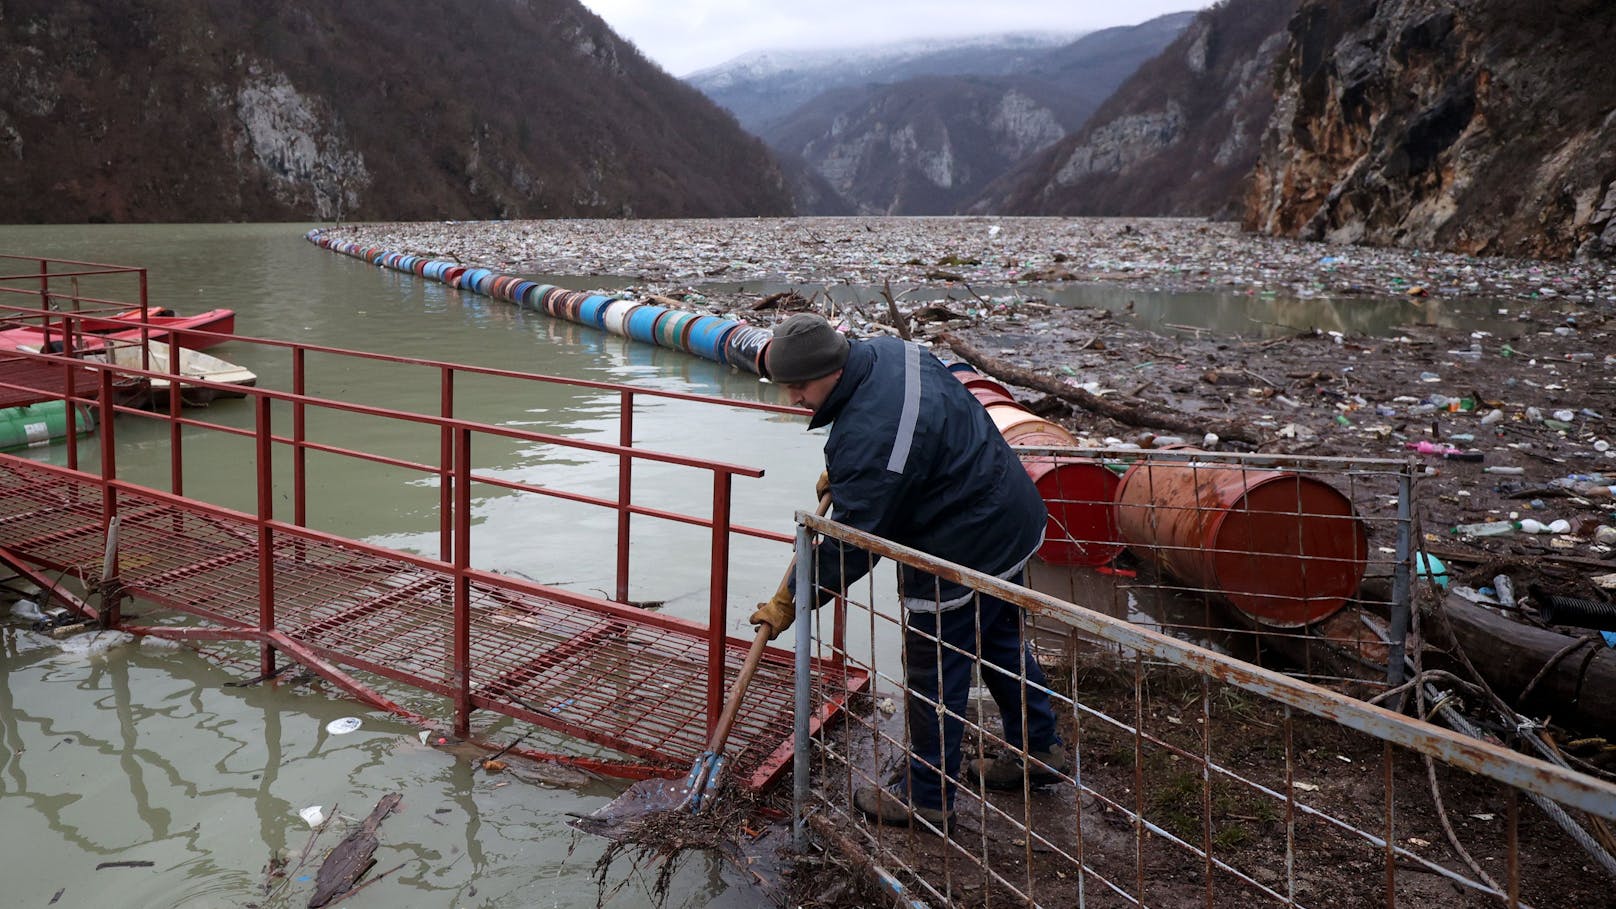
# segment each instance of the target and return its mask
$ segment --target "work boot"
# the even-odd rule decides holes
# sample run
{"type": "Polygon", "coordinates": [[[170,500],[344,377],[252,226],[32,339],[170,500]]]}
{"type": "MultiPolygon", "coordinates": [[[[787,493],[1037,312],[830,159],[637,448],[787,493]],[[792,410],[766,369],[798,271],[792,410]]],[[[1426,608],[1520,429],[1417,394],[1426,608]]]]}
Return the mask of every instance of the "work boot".
{"type": "Polygon", "coordinates": [[[917,819],[924,820],[940,830],[944,830],[947,817],[944,810],[914,806],[901,796],[880,786],[868,785],[857,789],[854,794],[853,802],[856,807],[871,819],[880,824],[896,826],[909,826],[917,819]]]}
{"type": "MultiPolygon", "coordinates": [[[[981,758],[971,761],[969,767],[970,779],[979,779],[986,788],[997,790],[1020,790],[1023,786],[1023,762],[1016,752],[1004,752],[991,759],[981,758]]],[[[1046,750],[1029,752],[1030,758],[1037,763],[1029,762],[1026,766],[1027,782],[1031,789],[1060,782],[1063,778],[1058,771],[1067,767],[1067,756],[1063,746],[1057,742],[1046,750]]]]}

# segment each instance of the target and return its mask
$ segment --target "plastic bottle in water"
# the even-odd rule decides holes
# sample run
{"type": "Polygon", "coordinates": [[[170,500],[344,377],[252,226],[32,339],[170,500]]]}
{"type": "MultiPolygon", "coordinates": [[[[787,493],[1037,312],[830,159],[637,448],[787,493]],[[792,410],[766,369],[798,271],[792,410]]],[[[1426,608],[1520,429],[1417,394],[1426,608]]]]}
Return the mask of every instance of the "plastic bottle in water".
{"type": "Polygon", "coordinates": [[[1477,536],[1492,536],[1510,533],[1516,529],[1515,524],[1509,521],[1492,521],[1490,522],[1464,524],[1453,527],[1451,531],[1454,535],[1477,536]]]}

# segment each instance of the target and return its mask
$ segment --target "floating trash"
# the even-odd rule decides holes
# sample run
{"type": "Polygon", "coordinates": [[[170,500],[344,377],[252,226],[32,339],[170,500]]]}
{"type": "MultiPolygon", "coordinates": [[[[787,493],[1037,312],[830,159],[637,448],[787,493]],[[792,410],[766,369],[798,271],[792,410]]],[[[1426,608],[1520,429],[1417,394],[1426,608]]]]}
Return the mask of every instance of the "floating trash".
{"type": "Polygon", "coordinates": [[[312,828],[318,827],[324,822],[325,818],[323,811],[323,806],[313,805],[300,810],[298,815],[312,828]]]}
{"type": "Polygon", "coordinates": [[[361,728],[362,722],[358,717],[344,717],[332,721],[326,725],[326,729],[329,733],[338,735],[351,733],[361,728]]]}

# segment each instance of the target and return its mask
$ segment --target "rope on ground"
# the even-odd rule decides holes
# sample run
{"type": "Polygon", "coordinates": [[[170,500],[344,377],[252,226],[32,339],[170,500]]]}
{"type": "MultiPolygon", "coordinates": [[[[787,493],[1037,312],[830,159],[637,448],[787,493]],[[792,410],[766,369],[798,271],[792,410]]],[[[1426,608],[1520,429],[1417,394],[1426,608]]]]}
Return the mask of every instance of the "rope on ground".
{"type": "Polygon", "coordinates": [[[1577,639],[1559,650],[1548,659],[1544,665],[1524,687],[1517,700],[1524,705],[1535,688],[1562,659],[1583,646],[1598,641],[1602,641],[1601,636],[1590,634],[1577,639]]]}

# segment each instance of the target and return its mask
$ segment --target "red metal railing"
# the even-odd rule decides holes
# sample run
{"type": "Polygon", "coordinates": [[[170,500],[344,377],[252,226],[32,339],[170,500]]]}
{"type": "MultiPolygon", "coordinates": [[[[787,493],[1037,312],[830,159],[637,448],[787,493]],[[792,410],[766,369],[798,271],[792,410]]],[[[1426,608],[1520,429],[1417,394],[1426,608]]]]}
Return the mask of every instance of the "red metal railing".
{"type": "MultiPolygon", "coordinates": [[[[507,707],[474,686],[474,604],[487,600],[490,588],[531,586],[472,568],[472,485],[538,495],[613,510],[616,514],[614,561],[616,601],[627,602],[630,570],[629,530],[635,517],[673,522],[710,530],[708,623],[705,628],[683,620],[594,601],[588,607],[642,628],[703,637],[706,650],[702,706],[708,733],[722,710],[728,651],[746,643],[725,636],[731,543],[735,535],[790,543],[789,535],[738,523],[732,519],[733,478],[761,478],[761,468],[634,447],[635,406],[647,398],[778,413],[803,413],[794,408],[290,342],[230,336],[234,345],[284,351],[290,361],[290,391],[261,388],[234,389],[185,378],[184,385],[246,393],[254,416],[251,427],[227,425],[181,413],[178,394],[171,394],[167,411],[149,412],[118,402],[117,385],[132,378],[178,381],[175,348],[222,337],[190,330],[171,334],[168,372],[119,367],[74,356],[16,354],[27,361],[74,364],[62,399],[95,410],[99,417],[99,470],[87,473],[78,467],[79,432],[68,422],[67,471],[98,488],[100,525],[107,529],[123,510],[122,499],[175,504],[196,514],[245,522],[256,543],[256,614],[250,623],[260,647],[259,668],[266,677],[275,673],[275,650],[287,650],[300,657],[327,657],[446,695],[453,705],[455,731],[466,735],[474,709],[507,707]],[[451,581],[452,625],[447,686],[401,672],[385,660],[292,640],[280,632],[289,612],[306,619],[312,605],[296,598],[311,595],[293,585],[280,590],[281,552],[289,541],[294,548],[327,546],[436,572],[451,581]],[[428,559],[328,535],[309,528],[310,452],[359,460],[434,476],[439,479],[438,559],[428,559]],[[501,380],[562,385],[616,395],[619,401],[617,441],[595,441],[478,422],[457,416],[457,379],[473,375],[501,380]],[[616,495],[611,497],[515,480],[473,470],[473,452],[494,438],[605,455],[617,461],[616,495]],[[310,359],[316,357],[404,366],[434,375],[439,413],[420,413],[311,395],[310,359]],[[255,508],[250,516],[184,497],[184,459],[190,436],[206,432],[251,439],[255,508]],[[308,416],[319,411],[418,426],[438,439],[436,464],[354,447],[347,439],[313,437],[308,416]],[[647,461],[709,473],[712,509],[708,517],[635,503],[633,477],[634,463],[647,461]],[[168,425],[169,496],[119,477],[119,420],[152,419],[168,425]],[[291,453],[291,489],[278,487],[273,464],[277,450],[291,453]],[[284,494],[291,499],[292,521],[276,518],[276,498],[284,494]],[[289,426],[274,419],[277,408],[290,410],[289,426]],[[95,371],[95,381],[85,388],[82,370],[95,371]]],[[[81,336],[83,313],[54,312],[72,340],[81,336]]],[[[582,603],[590,599],[543,587],[555,601],[582,603]]],[[[520,706],[502,712],[534,720],[548,719],[520,706]]],[[[650,746],[633,746],[627,752],[649,758],[663,753],[650,746]]],[[[120,618],[112,604],[104,604],[105,621],[120,618]]],[[[223,607],[211,618],[238,621],[223,607]]],[[[610,736],[583,736],[616,747],[610,736]]],[[[371,691],[371,702],[396,707],[371,691]]],[[[0,389],[17,388],[0,373],[0,389]]],[[[47,281],[40,277],[38,292],[43,297],[47,281]]],[[[136,578],[125,589],[141,592],[136,578]]],[[[139,291],[145,304],[143,270],[139,291]]]]}

